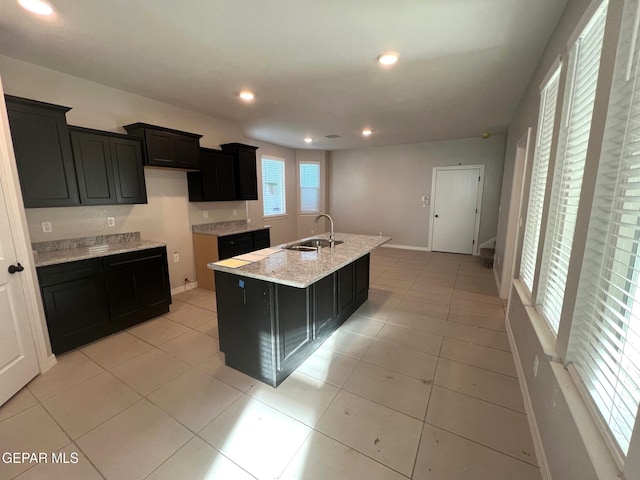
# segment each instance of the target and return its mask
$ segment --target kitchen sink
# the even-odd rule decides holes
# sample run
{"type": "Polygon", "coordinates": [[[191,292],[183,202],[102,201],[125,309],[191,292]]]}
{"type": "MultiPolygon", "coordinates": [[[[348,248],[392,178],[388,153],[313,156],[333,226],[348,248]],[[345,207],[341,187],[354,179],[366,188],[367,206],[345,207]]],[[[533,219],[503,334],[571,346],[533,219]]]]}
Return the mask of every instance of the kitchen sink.
{"type": "MultiPolygon", "coordinates": [[[[322,248],[329,247],[330,245],[330,241],[326,239],[309,239],[303,241],[288,245],[283,247],[284,249],[302,251],[316,251],[322,248]]],[[[334,246],[343,243],[343,241],[336,240],[338,241],[334,241],[334,246]]]]}

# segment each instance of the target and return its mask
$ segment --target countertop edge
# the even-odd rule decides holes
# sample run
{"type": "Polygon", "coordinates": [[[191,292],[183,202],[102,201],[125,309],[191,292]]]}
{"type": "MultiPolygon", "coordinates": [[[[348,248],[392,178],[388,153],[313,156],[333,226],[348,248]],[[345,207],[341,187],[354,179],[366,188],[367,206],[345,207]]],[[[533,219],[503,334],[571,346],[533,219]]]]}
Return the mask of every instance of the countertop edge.
{"type": "Polygon", "coordinates": [[[107,249],[99,250],[88,250],[92,247],[85,247],[72,249],[38,253],[34,263],[36,268],[90,259],[103,257],[136,251],[140,251],[160,247],[166,247],[166,243],[146,240],[136,242],[132,242],[131,246],[126,243],[110,244],[107,249]],[[58,257],[56,258],[47,259],[46,256],[58,257]]]}
{"type": "Polygon", "coordinates": [[[246,228],[239,228],[229,227],[229,229],[222,229],[219,231],[196,232],[194,231],[191,233],[194,235],[202,235],[219,237],[223,237],[237,234],[253,232],[266,229],[271,229],[271,225],[266,225],[262,226],[258,226],[246,228]]]}

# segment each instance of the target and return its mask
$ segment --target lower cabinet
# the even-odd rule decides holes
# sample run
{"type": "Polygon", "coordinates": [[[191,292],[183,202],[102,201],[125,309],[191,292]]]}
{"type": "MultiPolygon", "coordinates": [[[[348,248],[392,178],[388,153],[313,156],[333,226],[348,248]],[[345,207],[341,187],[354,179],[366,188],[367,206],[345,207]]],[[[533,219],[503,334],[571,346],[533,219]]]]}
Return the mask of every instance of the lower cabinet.
{"type": "Polygon", "coordinates": [[[272,386],[277,386],[291,373],[337,329],[368,297],[369,254],[340,270],[325,277],[307,288],[297,288],[218,271],[215,274],[220,350],[225,353],[225,364],[272,386]]]}
{"type": "Polygon", "coordinates": [[[53,353],[59,354],[138,323],[168,312],[171,300],[165,247],[144,250],[99,258],[41,267],[37,269],[53,353]]]}

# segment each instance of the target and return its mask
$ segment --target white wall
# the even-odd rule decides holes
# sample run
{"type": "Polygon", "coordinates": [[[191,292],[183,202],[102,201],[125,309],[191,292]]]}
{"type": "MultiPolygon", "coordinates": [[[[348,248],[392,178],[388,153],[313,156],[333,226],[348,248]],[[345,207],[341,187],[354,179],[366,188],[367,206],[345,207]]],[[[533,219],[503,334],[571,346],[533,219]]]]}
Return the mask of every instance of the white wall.
{"type": "MultiPolygon", "coordinates": [[[[144,205],[27,209],[26,214],[32,241],[37,241],[140,230],[143,239],[165,242],[169,253],[180,252],[181,261],[174,264],[170,255],[169,271],[172,288],[183,285],[185,277],[195,279],[191,224],[213,221],[243,219],[246,215],[245,202],[233,202],[194,204],[188,202],[186,172],[145,168],[145,177],[147,182],[148,204],[144,205]],[[46,235],[41,232],[40,221],[52,221],[53,233],[46,235]],[[105,227],[108,215],[116,218],[116,228],[105,227]],[[203,219],[203,209],[210,211],[209,219],[203,219]]],[[[122,125],[140,121],[190,132],[202,134],[201,146],[217,148],[223,142],[245,141],[240,126],[198,113],[180,108],[4,56],[0,56],[0,71],[5,93],[71,107],[66,117],[69,124],[123,133],[122,125]]]]}
{"type": "Polygon", "coordinates": [[[375,235],[382,233],[393,238],[392,244],[427,248],[429,229],[429,207],[423,208],[421,200],[422,195],[431,195],[432,177],[433,168],[439,166],[472,165],[485,165],[485,173],[479,243],[492,239],[496,234],[504,156],[505,136],[496,135],[486,139],[477,138],[336,151],[331,153],[330,194],[330,210],[336,224],[336,230],[375,235]]]}

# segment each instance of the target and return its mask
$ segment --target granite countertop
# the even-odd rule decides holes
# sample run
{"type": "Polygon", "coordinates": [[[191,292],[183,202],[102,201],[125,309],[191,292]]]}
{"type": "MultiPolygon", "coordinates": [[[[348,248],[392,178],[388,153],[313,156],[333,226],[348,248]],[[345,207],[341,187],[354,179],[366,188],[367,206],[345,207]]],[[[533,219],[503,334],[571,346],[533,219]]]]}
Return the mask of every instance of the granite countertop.
{"type": "Polygon", "coordinates": [[[272,228],[268,225],[259,226],[257,225],[248,225],[250,224],[227,226],[226,227],[216,226],[208,227],[209,223],[201,226],[194,226],[192,233],[196,233],[205,235],[209,235],[221,237],[241,233],[243,233],[272,228]]]}
{"type": "Polygon", "coordinates": [[[47,251],[34,251],[35,266],[39,267],[81,260],[106,256],[123,253],[148,249],[158,247],[165,246],[165,243],[138,239],[134,239],[129,241],[109,243],[47,251]]]}
{"type": "MultiPolygon", "coordinates": [[[[300,288],[305,288],[332,273],[360,258],[386,242],[390,241],[392,237],[362,235],[342,233],[335,233],[335,239],[345,242],[331,249],[327,247],[317,251],[307,252],[281,249],[283,246],[299,242],[300,240],[277,246],[271,248],[279,251],[263,259],[237,268],[233,268],[209,263],[207,268],[247,277],[300,288]]],[[[316,235],[308,238],[319,238],[322,236],[316,235]]]]}

